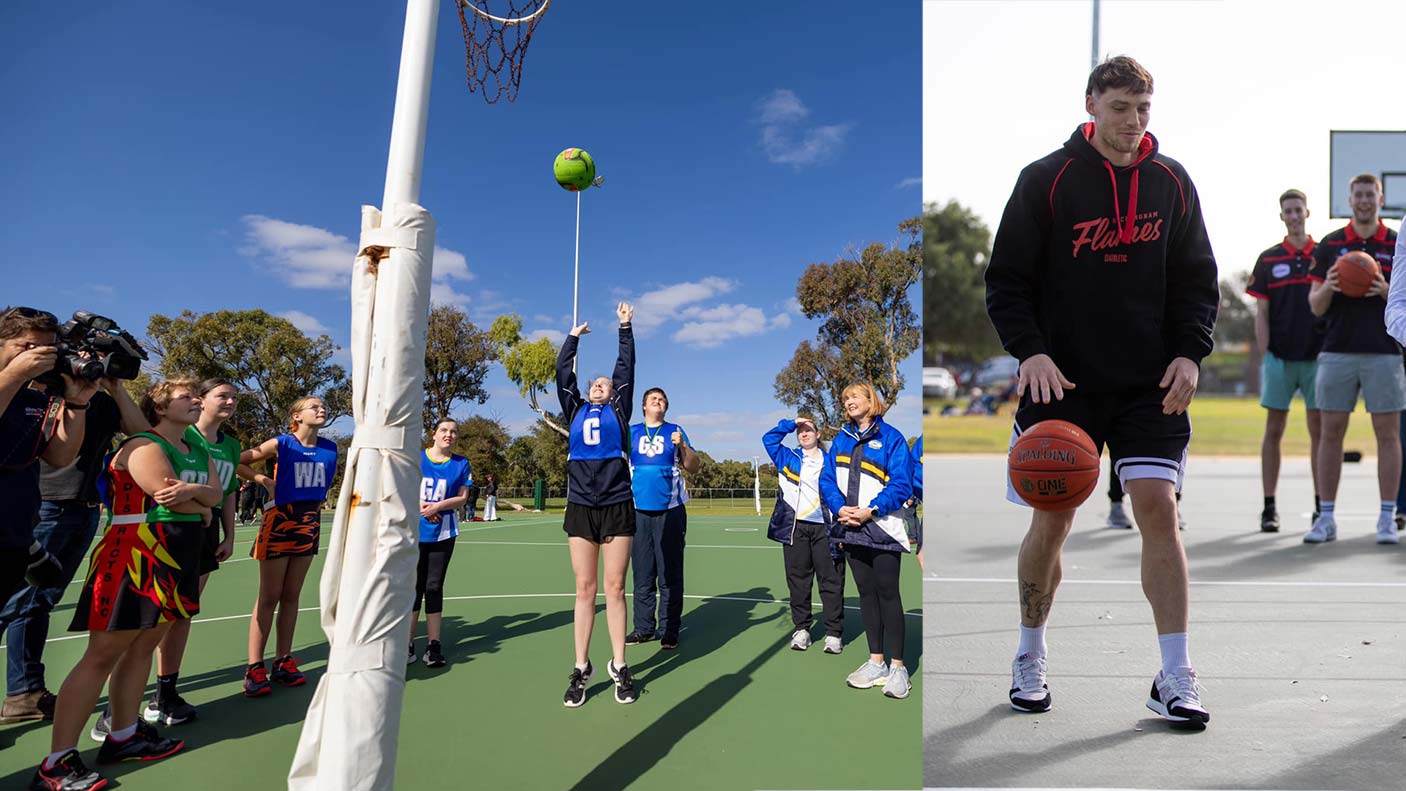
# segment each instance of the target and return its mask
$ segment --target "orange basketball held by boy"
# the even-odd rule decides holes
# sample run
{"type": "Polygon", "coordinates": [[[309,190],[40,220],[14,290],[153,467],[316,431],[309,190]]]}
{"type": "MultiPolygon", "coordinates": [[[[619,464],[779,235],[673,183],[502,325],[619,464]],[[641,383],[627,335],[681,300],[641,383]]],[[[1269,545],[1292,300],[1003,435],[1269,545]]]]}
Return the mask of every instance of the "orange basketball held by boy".
{"type": "Polygon", "coordinates": [[[1099,452],[1088,434],[1072,423],[1060,420],[1047,420],[1036,424],[1020,436],[1010,448],[1008,463],[1010,483],[1021,499],[1036,510],[1059,511],[1074,509],[1084,502],[1097,486],[1099,475],[1099,452]]]}
{"type": "Polygon", "coordinates": [[[1380,266],[1372,256],[1364,251],[1354,250],[1339,257],[1333,267],[1337,272],[1338,285],[1342,294],[1351,297],[1364,297],[1381,274],[1380,266]]]}

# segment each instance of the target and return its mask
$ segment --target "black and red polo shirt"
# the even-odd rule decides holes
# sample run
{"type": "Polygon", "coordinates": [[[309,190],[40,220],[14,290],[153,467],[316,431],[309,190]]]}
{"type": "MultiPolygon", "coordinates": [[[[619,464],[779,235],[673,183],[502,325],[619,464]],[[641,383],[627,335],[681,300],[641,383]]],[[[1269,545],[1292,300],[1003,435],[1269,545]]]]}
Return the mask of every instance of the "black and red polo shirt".
{"type": "Polygon", "coordinates": [[[1309,272],[1314,262],[1315,241],[1310,237],[1302,249],[1294,247],[1286,236],[1282,242],[1262,252],[1258,257],[1247,284],[1246,293],[1257,299],[1267,301],[1269,313],[1269,351],[1280,359],[1290,361],[1310,361],[1315,360],[1322,345],[1323,335],[1319,320],[1313,315],[1308,302],[1310,285],[1309,272]]]}
{"type": "MultiPolygon", "coordinates": [[[[1339,353],[1402,354],[1402,347],[1386,333],[1384,316],[1386,301],[1384,296],[1354,298],[1336,292],[1326,314],[1326,334],[1321,351],[1339,353]]],[[[1351,251],[1360,250],[1372,255],[1380,266],[1384,279],[1390,281],[1396,234],[1379,221],[1377,232],[1368,238],[1359,237],[1350,221],[1346,227],[1332,232],[1320,240],[1314,252],[1315,263],[1309,274],[1310,280],[1320,282],[1326,279],[1328,271],[1341,256],[1351,251]]]]}

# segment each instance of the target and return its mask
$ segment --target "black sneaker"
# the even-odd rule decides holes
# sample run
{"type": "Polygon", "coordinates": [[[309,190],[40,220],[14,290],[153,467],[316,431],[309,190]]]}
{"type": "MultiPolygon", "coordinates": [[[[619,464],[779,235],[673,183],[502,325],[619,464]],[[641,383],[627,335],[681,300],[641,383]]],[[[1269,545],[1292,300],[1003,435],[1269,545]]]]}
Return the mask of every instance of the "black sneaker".
{"type": "Polygon", "coordinates": [[[414,641],[413,640],[409,643],[407,659],[407,664],[414,664],[417,660],[417,654],[414,641]]]}
{"type": "Polygon", "coordinates": [[[1261,515],[1260,528],[1262,532],[1279,532],[1280,526],[1280,520],[1276,510],[1271,508],[1266,508],[1261,515]]]}
{"type": "Polygon", "coordinates": [[[617,703],[627,704],[635,702],[637,695],[631,673],[628,666],[615,667],[612,658],[607,665],[608,672],[615,683],[615,699],[617,703]]]}
{"type": "Polygon", "coordinates": [[[573,667],[568,688],[565,693],[563,701],[566,707],[579,707],[584,703],[586,686],[593,674],[593,668],[589,660],[584,670],[573,667]]]}
{"type": "Polygon", "coordinates": [[[125,740],[117,741],[110,734],[99,749],[97,759],[98,764],[106,764],[131,761],[152,761],[162,759],[180,751],[184,746],[184,740],[160,737],[154,726],[138,719],[135,733],[125,740]]]}
{"type": "Polygon", "coordinates": [[[1397,514],[1394,518],[1395,525],[1398,532],[1406,530],[1406,515],[1401,514],[1397,514]]]}
{"type": "Polygon", "coordinates": [[[430,668],[437,668],[445,666],[446,662],[440,641],[429,641],[424,657],[425,665],[430,668]]]}
{"type": "Polygon", "coordinates": [[[653,631],[648,632],[640,630],[635,630],[628,634],[625,639],[625,645],[637,645],[653,641],[658,638],[653,631]]]}
{"type": "Polygon", "coordinates": [[[660,648],[664,650],[676,650],[679,645],[679,636],[676,634],[664,634],[660,640],[660,648]]]}
{"type": "Polygon", "coordinates": [[[27,787],[31,791],[97,791],[108,787],[109,781],[97,772],[87,769],[76,749],[71,749],[60,757],[50,769],[44,769],[42,762],[27,787]]]}
{"type": "Polygon", "coordinates": [[[147,722],[153,724],[160,723],[169,726],[179,725],[195,719],[198,711],[177,694],[172,700],[163,700],[158,697],[150,701],[143,712],[143,719],[147,722]]]}

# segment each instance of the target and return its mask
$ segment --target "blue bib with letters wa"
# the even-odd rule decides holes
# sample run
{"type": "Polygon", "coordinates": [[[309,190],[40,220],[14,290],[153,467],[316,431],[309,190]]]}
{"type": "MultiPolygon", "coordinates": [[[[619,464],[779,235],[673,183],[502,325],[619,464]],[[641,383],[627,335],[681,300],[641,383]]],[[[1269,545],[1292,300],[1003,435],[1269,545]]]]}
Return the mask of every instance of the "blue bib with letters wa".
{"type": "Polygon", "coordinates": [[[578,410],[571,425],[569,445],[569,460],[600,460],[624,457],[621,426],[611,405],[588,404],[578,410]]]}
{"type": "Polygon", "coordinates": [[[285,434],[278,437],[277,456],[275,471],[275,503],[279,505],[297,502],[321,502],[325,500],[330,483],[335,473],[338,453],[336,443],[327,438],[319,437],[315,446],[310,448],[305,446],[293,434],[285,434]]]}

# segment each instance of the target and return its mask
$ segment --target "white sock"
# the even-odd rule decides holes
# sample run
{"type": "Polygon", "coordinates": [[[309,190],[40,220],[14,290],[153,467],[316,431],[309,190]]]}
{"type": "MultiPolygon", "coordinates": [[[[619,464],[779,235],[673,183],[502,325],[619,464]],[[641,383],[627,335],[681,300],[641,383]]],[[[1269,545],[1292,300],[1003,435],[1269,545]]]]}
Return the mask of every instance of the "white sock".
{"type": "Polygon", "coordinates": [[[1381,513],[1389,518],[1394,516],[1395,508],[1395,500],[1383,500],[1381,503],[1381,513]]]}
{"type": "Polygon", "coordinates": [[[1335,501],[1320,501],[1319,512],[1321,516],[1326,516],[1330,518],[1334,518],[1335,506],[1335,501]]]}
{"type": "Polygon", "coordinates": [[[54,752],[47,756],[42,765],[45,770],[52,769],[55,763],[63,756],[71,750],[77,748],[68,748],[55,752],[54,752]]]}
{"type": "Polygon", "coordinates": [[[1037,627],[1027,627],[1022,624],[1020,628],[1020,639],[1017,656],[1029,654],[1033,656],[1042,657],[1046,655],[1047,649],[1045,638],[1046,625],[1043,624],[1037,627]]]}
{"type": "Polygon", "coordinates": [[[1162,670],[1165,675],[1171,675],[1177,672],[1191,669],[1188,648],[1188,635],[1185,631],[1181,633],[1160,634],[1158,638],[1162,661],[1162,670]]]}
{"type": "Polygon", "coordinates": [[[114,730],[110,732],[111,738],[115,741],[124,741],[136,734],[137,726],[135,722],[134,724],[126,728],[119,730],[114,730]]]}
{"type": "Polygon", "coordinates": [[[581,671],[584,673],[588,666],[590,662],[583,664],[575,664],[574,668],[581,671]]]}

